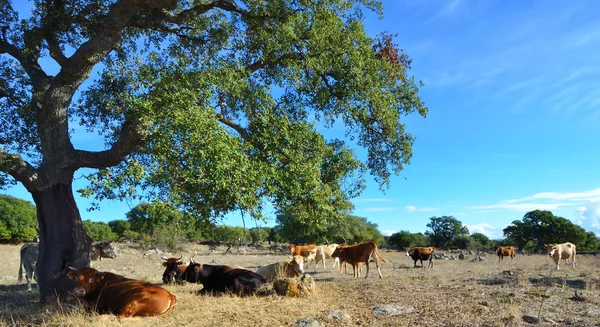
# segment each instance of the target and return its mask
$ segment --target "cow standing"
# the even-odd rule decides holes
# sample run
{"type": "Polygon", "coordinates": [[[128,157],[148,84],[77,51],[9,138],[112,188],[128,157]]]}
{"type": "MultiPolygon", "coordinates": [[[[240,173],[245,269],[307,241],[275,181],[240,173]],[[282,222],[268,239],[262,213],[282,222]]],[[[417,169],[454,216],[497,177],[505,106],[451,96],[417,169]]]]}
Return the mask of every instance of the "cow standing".
{"type": "Polygon", "coordinates": [[[565,266],[567,263],[567,259],[572,258],[572,267],[575,268],[576,264],[575,260],[576,254],[576,246],[569,242],[559,244],[551,245],[545,245],[545,249],[547,250],[550,257],[552,257],[556,265],[556,269],[559,270],[559,264],[561,259],[565,259],[565,266]]]}
{"type": "Polygon", "coordinates": [[[315,272],[316,270],[319,262],[322,261],[323,265],[323,269],[325,269],[325,265],[326,265],[325,259],[334,259],[334,263],[332,269],[334,269],[336,265],[340,266],[339,258],[332,258],[331,256],[332,254],[339,245],[337,244],[332,244],[328,245],[323,245],[316,247],[315,258],[314,257],[315,268],[315,272]]]}
{"type": "Polygon", "coordinates": [[[433,268],[434,264],[433,263],[433,252],[437,249],[431,245],[430,247],[421,247],[407,248],[405,249],[407,257],[411,257],[414,261],[413,269],[417,267],[417,261],[420,261],[422,269],[424,266],[422,260],[429,261],[428,268],[433,268]]]}
{"type": "Polygon", "coordinates": [[[503,261],[503,257],[510,256],[511,258],[511,262],[512,262],[514,257],[515,257],[516,250],[514,246],[495,246],[496,254],[498,255],[499,261],[503,261]]]}
{"type": "Polygon", "coordinates": [[[176,297],[165,289],[145,281],[135,280],[131,279],[115,274],[107,272],[100,272],[92,268],[83,268],[77,269],[69,267],[70,271],[65,275],[75,283],[72,293],[76,296],[84,299],[88,305],[88,309],[93,310],[100,314],[104,314],[109,313],[118,315],[119,318],[138,316],[163,316],[171,312],[174,308],[176,304],[176,297]]]}
{"type": "MultiPolygon", "coordinates": [[[[25,243],[20,250],[20,264],[19,268],[18,283],[22,282],[23,267],[25,269],[25,273],[27,284],[27,290],[32,291],[31,280],[36,278],[36,265],[39,253],[39,243],[25,243]]],[[[117,248],[108,241],[104,242],[97,242],[92,244],[90,255],[91,260],[95,260],[103,258],[117,258],[117,248]]]]}
{"type": "Polygon", "coordinates": [[[347,262],[353,265],[354,278],[359,277],[359,272],[360,262],[365,262],[367,269],[365,277],[366,279],[368,277],[369,269],[369,261],[372,255],[373,255],[378,272],[379,277],[382,278],[378,257],[385,263],[389,262],[379,254],[377,246],[373,240],[365,243],[342,247],[343,246],[338,246],[331,256],[340,258],[340,262],[347,262]]]}

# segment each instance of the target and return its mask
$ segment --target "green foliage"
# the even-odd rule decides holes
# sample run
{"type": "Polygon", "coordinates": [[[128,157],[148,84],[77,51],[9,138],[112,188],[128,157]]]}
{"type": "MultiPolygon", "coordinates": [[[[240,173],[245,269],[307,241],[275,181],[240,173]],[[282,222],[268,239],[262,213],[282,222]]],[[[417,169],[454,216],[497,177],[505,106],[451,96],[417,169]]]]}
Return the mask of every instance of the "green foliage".
{"type": "Polygon", "coordinates": [[[111,229],[119,238],[124,237],[128,237],[125,235],[132,235],[129,233],[131,230],[131,225],[129,221],[125,220],[115,220],[108,222],[108,224],[111,229]]]}
{"type": "Polygon", "coordinates": [[[491,240],[485,235],[481,233],[474,233],[469,236],[475,241],[475,247],[482,248],[491,248],[493,245],[491,240]]]}
{"type": "Polygon", "coordinates": [[[268,240],[270,233],[273,228],[263,227],[254,227],[249,230],[249,235],[252,243],[261,243],[268,240]]]}
{"type": "Polygon", "coordinates": [[[517,220],[503,230],[504,236],[513,240],[519,249],[526,249],[533,244],[533,250],[543,250],[545,244],[569,242],[574,242],[578,246],[585,243],[588,235],[584,229],[574,224],[569,220],[564,218],[555,216],[549,211],[533,210],[524,215],[522,221],[517,220]]]}
{"type": "Polygon", "coordinates": [[[473,249],[475,248],[477,243],[476,242],[471,236],[467,235],[458,235],[446,244],[446,245],[455,247],[459,249],[473,249]]]}
{"type": "Polygon", "coordinates": [[[577,250],[580,251],[599,251],[600,249],[600,240],[596,235],[594,232],[586,232],[586,237],[585,242],[581,243],[579,243],[577,250]]]}
{"type": "Polygon", "coordinates": [[[461,222],[452,216],[443,216],[441,217],[431,217],[430,221],[427,225],[428,229],[425,234],[434,244],[437,247],[443,247],[448,243],[453,240],[458,236],[464,235],[468,235],[469,231],[461,222]]]}
{"type": "Polygon", "coordinates": [[[37,214],[35,206],[30,202],[7,195],[0,194],[0,239],[14,240],[31,241],[37,234],[37,228],[38,224],[37,219],[37,214]]]}
{"type": "Polygon", "coordinates": [[[428,246],[430,242],[428,238],[421,233],[411,233],[408,231],[401,231],[391,235],[388,239],[387,244],[398,250],[403,250],[406,248],[418,246],[428,246]]]}
{"type": "Polygon", "coordinates": [[[215,226],[209,233],[211,240],[224,243],[235,244],[242,242],[245,243],[250,241],[250,236],[247,230],[242,227],[234,226],[229,226],[224,225],[220,226],[215,226]]]}
{"type": "Polygon", "coordinates": [[[177,251],[181,250],[182,246],[186,242],[186,237],[185,233],[176,222],[171,222],[154,229],[152,235],[151,242],[152,246],[161,249],[165,249],[168,251],[177,251]]]}
{"type": "Polygon", "coordinates": [[[117,239],[118,235],[112,231],[108,224],[103,222],[97,222],[89,220],[85,220],[83,223],[84,229],[89,236],[95,241],[113,241],[117,239]]]}

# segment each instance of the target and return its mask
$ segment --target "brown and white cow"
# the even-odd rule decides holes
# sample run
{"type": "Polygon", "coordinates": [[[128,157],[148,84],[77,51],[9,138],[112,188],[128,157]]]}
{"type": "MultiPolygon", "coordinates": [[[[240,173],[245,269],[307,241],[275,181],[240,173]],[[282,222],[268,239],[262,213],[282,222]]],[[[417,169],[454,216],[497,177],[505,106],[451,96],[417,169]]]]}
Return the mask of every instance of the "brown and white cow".
{"type": "Polygon", "coordinates": [[[305,263],[309,263],[316,258],[317,245],[313,244],[305,245],[307,246],[302,246],[291,244],[287,246],[289,247],[291,256],[294,256],[299,255],[304,257],[305,259],[305,263]]]}
{"type": "Polygon", "coordinates": [[[163,283],[167,284],[176,283],[182,283],[182,275],[188,266],[183,264],[181,255],[179,258],[168,258],[162,254],[161,259],[165,261],[162,264],[165,268],[162,278],[163,283]]]}
{"type": "Polygon", "coordinates": [[[504,257],[510,256],[511,258],[511,262],[512,262],[515,255],[516,251],[514,246],[494,246],[495,250],[497,255],[498,255],[499,261],[503,260],[504,257]]]}
{"type": "Polygon", "coordinates": [[[428,247],[419,247],[407,248],[405,249],[407,257],[411,257],[414,261],[414,268],[418,267],[416,264],[419,260],[423,269],[423,260],[429,261],[428,268],[433,268],[434,264],[433,263],[433,252],[437,249],[433,246],[428,247]]]}
{"type": "Polygon", "coordinates": [[[576,257],[576,246],[568,241],[564,243],[551,245],[545,245],[545,249],[547,250],[550,257],[552,257],[556,265],[556,269],[559,270],[559,263],[561,259],[565,259],[565,266],[567,263],[567,259],[572,258],[572,267],[574,268],[576,265],[575,259],[576,257]]]}
{"type": "Polygon", "coordinates": [[[267,281],[261,276],[251,271],[226,265],[209,265],[197,263],[190,263],[183,274],[182,278],[189,282],[201,283],[203,287],[199,293],[203,295],[221,292],[226,293],[232,293],[241,296],[253,295],[267,281]]]}
{"type": "Polygon", "coordinates": [[[305,260],[303,256],[293,256],[290,261],[282,261],[263,266],[258,269],[256,273],[262,276],[267,282],[271,282],[277,278],[290,278],[299,277],[304,274],[304,260],[305,260]]]}
{"type": "Polygon", "coordinates": [[[336,264],[339,266],[340,264],[339,258],[332,258],[331,256],[335,250],[339,245],[337,244],[332,244],[328,245],[321,245],[316,247],[314,262],[315,266],[315,271],[317,267],[319,262],[323,262],[323,269],[325,269],[326,264],[325,259],[334,259],[334,263],[332,268],[335,268],[336,264]]]}
{"type": "Polygon", "coordinates": [[[380,278],[382,278],[378,257],[385,263],[389,262],[379,254],[377,246],[372,240],[368,242],[349,246],[338,246],[332,254],[332,257],[338,257],[341,262],[346,262],[352,264],[355,278],[359,277],[359,271],[360,263],[365,262],[367,269],[365,277],[366,279],[368,277],[369,269],[369,260],[373,254],[378,273],[380,278]]]}
{"type": "Polygon", "coordinates": [[[84,299],[88,305],[88,309],[93,310],[100,314],[104,314],[108,313],[115,314],[122,318],[138,316],[163,316],[173,311],[177,301],[175,296],[166,290],[160,287],[145,281],[135,280],[129,278],[108,272],[101,272],[91,268],[81,268],[77,269],[69,267],[70,271],[66,274],[68,278],[74,282],[73,295],[84,299]]]}

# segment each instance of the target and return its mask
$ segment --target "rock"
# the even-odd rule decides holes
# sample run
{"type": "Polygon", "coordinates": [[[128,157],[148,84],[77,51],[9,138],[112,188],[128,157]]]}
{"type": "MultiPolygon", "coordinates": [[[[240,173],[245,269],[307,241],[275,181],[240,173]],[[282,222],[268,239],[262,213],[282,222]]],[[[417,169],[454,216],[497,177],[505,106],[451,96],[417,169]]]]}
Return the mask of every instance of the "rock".
{"type": "Polygon", "coordinates": [[[287,278],[275,279],[273,282],[273,288],[277,294],[285,296],[300,297],[306,297],[314,294],[316,290],[315,283],[312,277],[308,274],[304,274],[301,279],[295,278],[287,278]]]}
{"type": "Polygon", "coordinates": [[[396,304],[391,304],[375,306],[373,309],[373,314],[378,315],[385,315],[389,316],[405,314],[410,313],[414,311],[414,308],[411,306],[404,305],[400,303],[394,303],[396,304]]]}
{"type": "Polygon", "coordinates": [[[327,314],[326,319],[330,321],[343,320],[350,320],[350,317],[345,311],[341,310],[329,310],[327,314]]]}
{"type": "Polygon", "coordinates": [[[540,322],[540,318],[536,316],[528,315],[523,315],[522,317],[523,321],[528,322],[526,323],[536,324],[540,322]]]}
{"type": "Polygon", "coordinates": [[[477,256],[470,261],[472,262],[481,261],[485,261],[486,259],[480,256],[477,256]]]}
{"type": "Polygon", "coordinates": [[[303,317],[296,321],[297,322],[293,325],[296,327],[322,327],[323,325],[321,323],[314,319],[310,317],[303,317]]]}

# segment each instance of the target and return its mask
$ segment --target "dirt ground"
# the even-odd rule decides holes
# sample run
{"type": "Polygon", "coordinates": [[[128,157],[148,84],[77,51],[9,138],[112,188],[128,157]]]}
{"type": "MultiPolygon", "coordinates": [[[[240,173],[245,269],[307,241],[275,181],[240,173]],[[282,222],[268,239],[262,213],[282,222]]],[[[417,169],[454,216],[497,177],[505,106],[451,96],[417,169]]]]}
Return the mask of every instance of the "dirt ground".
{"type": "MultiPolygon", "coordinates": [[[[431,269],[412,268],[413,263],[404,253],[384,251],[380,253],[391,262],[382,266],[383,279],[378,279],[376,270],[372,269],[368,278],[354,279],[351,274],[343,274],[331,267],[333,261],[328,259],[326,271],[319,265],[317,272],[312,264],[306,271],[316,280],[317,294],[308,298],[287,298],[274,295],[243,298],[228,296],[203,296],[195,295],[202,285],[166,286],[176,296],[178,303],[173,313],[166,317],[118,321],[114,316],[103,316],[87,313],[80,307],[64,304],[42,306],[37,303],[39,295],[36,290],[28,293],[24,284],[17,284],[20,245],[0,245],[0,256],[4,262],[0,267],[0,326],[139,326],[293,326],[301,317],[310,317],[327,326],[534,326],[522,319],[525,314],[541,318],[535,326],[600,326],[600,258],[584,255],[577,256],[578,267],[574,268],[561,264],[561,269],[557,272],[550,257],[541,255],[517,256],[512,263],[509,259],[499,262],[496,256],[488,255],[485,261],[455,260],[435,260],[435,267],[431,269]],[[390,304],[397,305],[414,311],[397,315],[377,315],[373,313],[375,307],[390,304]],[[348,318],[337,321],[328,315],[330,310],[344,310],[348,318]]],[[[144,252],[135,245],[119,244],[118,258],[92,262],[92,266],[98,270],[115,272],[128,277],[160,283],[163,270],[159,254],[154,253],[143,257],[144,252]]],[[[244,254],[224,254],[225,247],[212,252],[204,245],[187,245],[181,252],[166,254],[176,256],[183,255],[186,263],[193,254],[196,262],[236,265],[255,271],[259,266],[287,259],[285,254],[265,251],[249,250],[244,254]]]]}

